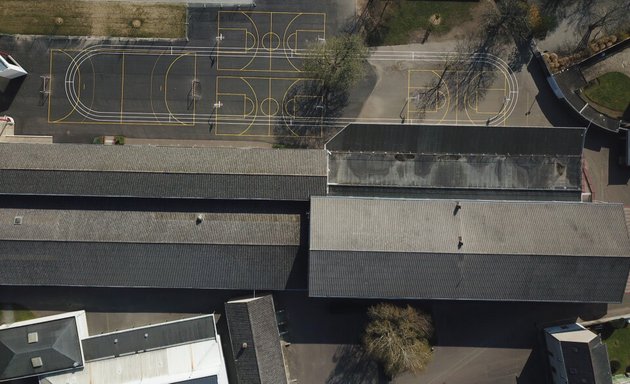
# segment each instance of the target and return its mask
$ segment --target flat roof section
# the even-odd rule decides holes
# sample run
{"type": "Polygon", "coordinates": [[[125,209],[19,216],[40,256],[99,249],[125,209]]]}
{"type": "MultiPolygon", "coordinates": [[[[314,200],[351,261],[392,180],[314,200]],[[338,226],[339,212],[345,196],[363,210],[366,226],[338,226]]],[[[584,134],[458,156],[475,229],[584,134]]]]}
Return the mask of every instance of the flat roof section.
{"type": "Polygon", "coordinates": [[[209,315],[160,324],[93,336],[83,339],[82,343],[85,359],[87,361],[116,357],[140,352],[144,352],[209,339],[216,339],[214,316],[209,315]]]}

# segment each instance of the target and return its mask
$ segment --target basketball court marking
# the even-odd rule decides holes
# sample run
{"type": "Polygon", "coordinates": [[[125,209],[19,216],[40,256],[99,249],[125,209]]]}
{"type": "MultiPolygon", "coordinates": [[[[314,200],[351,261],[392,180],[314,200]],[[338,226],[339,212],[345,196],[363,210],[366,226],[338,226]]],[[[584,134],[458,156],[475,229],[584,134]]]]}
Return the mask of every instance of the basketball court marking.
{"type": "Polygon", "coordinates": [[[232,71],[265,72],[302,72],[296,62],[299,58],[297,52],[304,50],[312,43],[325,40],[326,13],[302,12],[246,11],[219,11],[217,24],[217,70],[232,71]],[[304,24],[307,26],[298,28],[304,24]]]}
{"type": "Polygon", "coordinates": [[[267,77],[217,76],[216,85],[216,98],[217,102],[214,114],[214,129],[216,135],[253,137],[290,136],[296,137],[301,136],[321,137],[323,133],[323,109],[317,107],[323,104],[321,96],[307,94],[304,88],[316,79],[307,78],[267,77]],[[311,129],[317,127],[317,135],[304,135],[299,132],[306,128],[311,129]]]}
{"type": "MultiPolygon", "coordinates": [[[[73,50],[51,49],[50,54],[50,63],[51,83],[48,110],[48,122],[52,124],[62,123],[66,124],[161,125],[190,126],[195,125],[196,107],[196,100],[191,101],[190,106],[192,110],[180,111],[173,110],[172,103],[176,101],[181,104],[180,100],[169,100],[169,78],[178,61],[187,59],[191,78],[196,78],[197,68],[197,52],[174,52],[167,50],[152,51],[142,50],[97,48],[85,50],[73,50]],[[151,106],[141,107],[141,111],[129,110],[126,104],[126,94],[139,92],[143,97],[146,89],[138,91],[138,87],[126,87],[129,57],[145,60],[155,57],[149,80],[147,103],[151,106]],[[111,81],[100,84],[106,88],[98,87],[94,59],[100,56],[108,56],[120,61],[120,66],[118,70],[108,74],[111,81]],[[119,85],[120,91],[118,96],[119,110],[95,108],[95,97],[100,92],[112,93],[119,85]],[[61,72],[55,73],[55,61],[61,61],[62,55],[68,62],[61,72]],[[163,74],[156,74],[157,63],[163,59],[162,68],[163,74]],[[90,102],[86,105],[81,90],[90,95],[90,102]],[[64,85],[65,93],[57,87],[53,90],[53,83],[64,85]],[[89,63],[88,73],[83,73],[85,63],[89,63]],[[161,105],[162,111],[156,111],[156,102],[161,105]],[[158,92],[153,82],[161,83],[158,92]],[[119,77],[118,86],[114,86],[114,80],[119,77]],[[58,113],[58,108],[65,109],[64,113],[58,113]],[[59,105],[59,99],[66,101],[59,105]]],[[[131,79],[135,81],[138,74],[133,74],[131,79]]]]}
{"type": "MultiPolygon", "coordinates": [[[[439,81],[443,69],[408,69],[407,97],[409,101],[406,117],[412,123],[416,114],[426,114],[430,116],[429,120],[439,123],[446,122],[480,124],[484,124],[492,118],[502,118],[504,124],[507,117],[505,106],[510,92],[507,82],[507,77],[502,71],[484,71],[497,73],[502,87],[492,87],[475,89],[473,95],[463,94],[460,99],[460,91],[459,82],[455,80],[455,89],[445,81],[439,81]],[[417,109],[414,103],[422,93],[429,91],[435,92],[435,101],[432,109],[417,109]],[[485,101],[499,99],[495,102],[487,102],[480,105],[480,94],[484,94],[485,101]],[[466,119],[461,120],[457,113],[462,109],[466,115],[466,119]],[[428,84],[437,81],[440,88],[436,90],[428,84]]],[[[448,71],[459,76],[465,71],[448,71]]],[[[476,74],[476,78],[482,74],[476,74]]]]}

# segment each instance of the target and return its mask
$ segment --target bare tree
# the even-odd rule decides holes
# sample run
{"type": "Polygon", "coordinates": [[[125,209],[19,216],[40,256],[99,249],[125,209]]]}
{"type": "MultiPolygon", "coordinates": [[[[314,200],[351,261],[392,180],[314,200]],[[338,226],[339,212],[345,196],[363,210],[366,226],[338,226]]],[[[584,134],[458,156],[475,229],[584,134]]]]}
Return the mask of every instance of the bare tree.
{"type": "Polygon", "coordinates": [[[409,306],[401,307],[387,303],[381,303],[369,308],[368,313],[370,321],[366,328],[363,340],[364,347],[368,355],[382,365],[386,374],[393,377],[405,371],[420,372],[424,370],[431,358],[431,349],[428,339],[434,334],[430,316],[409,306]]]}

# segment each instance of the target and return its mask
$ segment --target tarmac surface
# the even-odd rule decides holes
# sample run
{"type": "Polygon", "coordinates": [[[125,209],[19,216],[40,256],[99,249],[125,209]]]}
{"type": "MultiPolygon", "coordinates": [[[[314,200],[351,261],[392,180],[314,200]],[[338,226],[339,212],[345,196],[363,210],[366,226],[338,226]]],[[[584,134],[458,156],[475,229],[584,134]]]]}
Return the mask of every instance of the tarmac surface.
{"type": "MultiPolygon", "coordinates": [[[[16,118],[16,133],[51,134],[55,141],[89,142],[96,136],[121,134],[127,137],[169,139],[252,139],[272,141],[276,137],[322,136],[327,128],[340,126],[329,122],[320,97],[312,92],[312,78],[300,70],[303,52],[311,45],[323,42],[327,35],[334,35],[354,13],[354,6],[341,1],[312,2],[300,1],[286,4],[270,1],[258,1],[255,6],[222,8],[191,6],[188,10],[188,40],[175,40],[71,38],[55,38],[16,36],[0,36],[0,47],[17,58],[29,72],[28,77],[0,84],[0,110],[16,118]]],[[[343,112],[351,115],[359,107],[350,105],[343,112]]]]}

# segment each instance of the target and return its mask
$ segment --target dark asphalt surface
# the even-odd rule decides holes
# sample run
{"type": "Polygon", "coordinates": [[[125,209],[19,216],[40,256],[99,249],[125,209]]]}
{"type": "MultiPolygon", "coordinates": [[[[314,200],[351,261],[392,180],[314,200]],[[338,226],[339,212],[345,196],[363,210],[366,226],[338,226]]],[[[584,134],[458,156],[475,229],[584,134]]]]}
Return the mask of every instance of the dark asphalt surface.
{"type": "MultiPolygon", "coordinates": [[[[95,136],[121,134],[129,137],[179,139],[236,139],[231,135],[244,134],[235,138],[273,141],[273,136],[312,134],[313,130],[292,121],[288,114],[296,110],[295,101],[313,103],[304,114],[319,127],[317,102],[305,85],[306,75],[295,70],[301,66],[300,60],[281,54],[280,48],[304,48],[322,38],[338,33],[354,10],[342,1],[308,1],[282,2],[258,1],[256,7],[246,9],[189,7],[189,40],[69,38],[26,37],[0,36],[0,49],[11,53],[29,73],[28,77],[8,82],[0,82],[0,112],[16,119],[16,133],[53,135],[55,142],[91,142],[95,136]],[[50,97],[42,94],[42,76],[50,76],[50,97]],[[245,55],[228,55],[231,48],[242,49],[245,45],[252,49],[245,55]],[[249,99],[244,102],[224,93],[246,94],[249,99]],[[235,120],[230,114],[242,115],[245,110],[255,113],[235,120]],[[221,102],[226,109],[215,108],[215,102],[221,102]],[[89,48],[95,50],[88,55],[84,50],[89,48]],[[74,74],[73,66],[79,66],[74,74]],[[217,41],[219,34],[224,40],[217,41]]],[[[358,113],[363,98],[352,101],[343,113],[348,116],[358,113]]]]}

